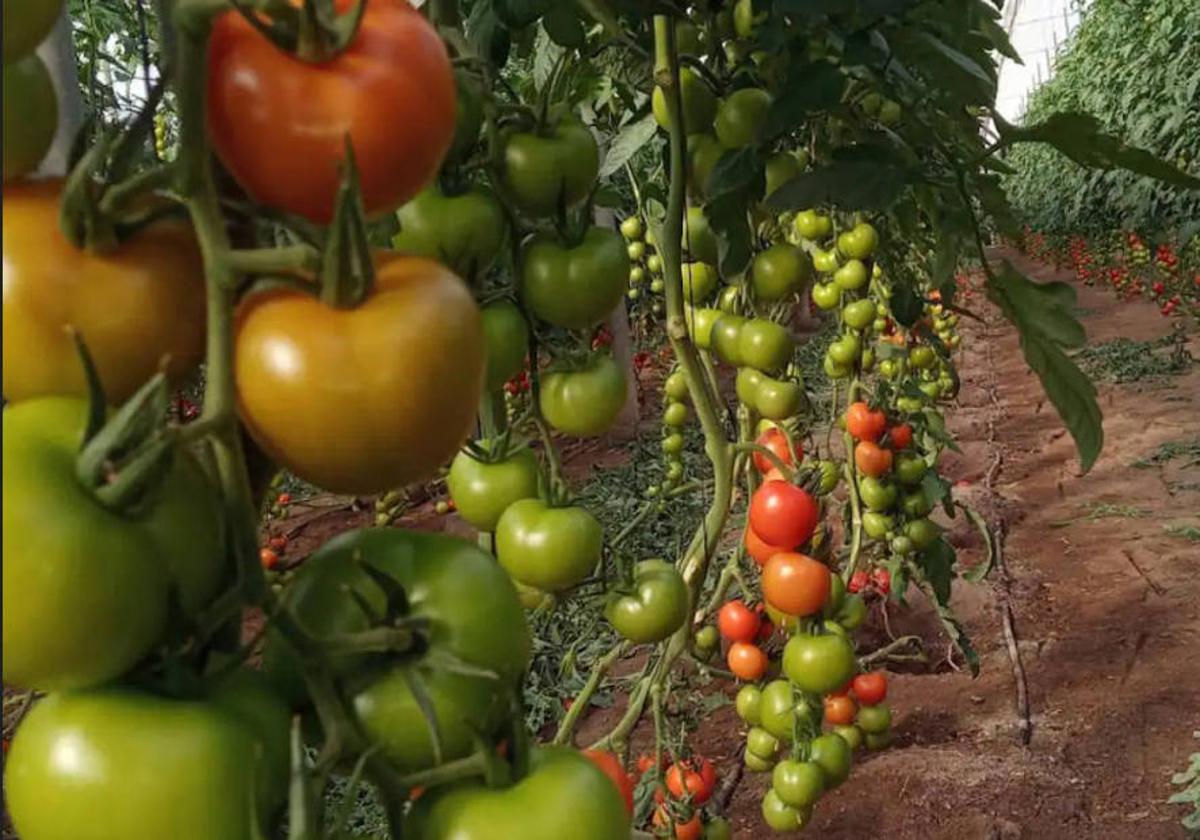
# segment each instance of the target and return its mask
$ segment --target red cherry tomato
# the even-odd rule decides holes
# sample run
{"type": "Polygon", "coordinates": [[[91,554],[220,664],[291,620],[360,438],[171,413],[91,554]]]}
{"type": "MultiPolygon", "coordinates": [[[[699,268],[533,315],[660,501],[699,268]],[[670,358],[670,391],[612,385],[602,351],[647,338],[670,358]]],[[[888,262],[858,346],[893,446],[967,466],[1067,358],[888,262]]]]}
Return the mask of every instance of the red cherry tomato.
{"type": "Polygon", "coordinates": [[[851,593],[858,593],[867,587],[870,581],[870,575],[864,570],[859,570],[852,575],[847,588],[851,593]]]}
{"type": "Polygon", "coordinates": [[[857,675],[851,682],[851,689],[859,702],[864,705],[869,706],[876,705],[886,699],[888,687],[887,678],[880,670],[857,675]]]}
{"type": "Polygon", "coordinates": [[[896,450],[901,450],[906,449],[911,445],[913,437],[913,431],[911,425],[903,423],[892,428],[889,433],[892,448],[896,450]]]}
{"type": "Polygon", "coordinates": [[[740,601],[730,601],[723,605],[718,613],[717,626],[722,637],[732,642],[751,642],[756,638],[759,631],[760,621],[759,616],[740,601]]]}
{"type": "Polygon", "coordinates": [[[890,573],[887,569],[879,568],[874,571],[871,576],[871,581],[875,589],[885,596],[889,594],[891,590],[891,578],[890,573]]]}

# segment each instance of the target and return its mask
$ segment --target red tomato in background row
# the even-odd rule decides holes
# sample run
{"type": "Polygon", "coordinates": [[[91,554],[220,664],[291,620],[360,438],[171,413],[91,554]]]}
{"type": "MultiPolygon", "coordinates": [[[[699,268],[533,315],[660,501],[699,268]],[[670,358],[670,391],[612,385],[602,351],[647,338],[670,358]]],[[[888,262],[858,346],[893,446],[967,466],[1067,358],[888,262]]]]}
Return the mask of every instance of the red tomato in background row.
{"type": "MultiPolygon", "coordinates": [[[[217,155],[236,180],[255,200],[323,224],[332,219],[347,135],[353,147],[365,209],[370,216],[388,212],[413,197],[433,179],[454,137],[456,125],[456,88],[450,59],[441,39],[426,18],[404,0],[371,0],[366,6],[358,32],[345,51],[328,62],[307,63],[279,49],[234,10],[219,15],[213,26],[208,55],[207,113],[210,136],[217,155]]],[[[335,0],[338,12],[348,12],[353,0],[335,0]]]]}
{"type": "Polygon", "coordinates": [[[589,749],[582,752],[613,781],[621,795],[628,813],[632,815],[634,805],[633,801],[634,783],[615,754],[606,750],[589,749]]]}
{"type": "Polygon", "coordinates": [[[718,613],[717,625],[721,636],[731,642],[752,642],[756,637],[759,630],[760,620],[759,616],[740,601],[730,601],[723,605],[718,613]]]}
{"type": "Polygon", "coordinates": [[[761,539],[772,545],[801,546],[812,537],[818,522],[819,514],[817,502],[803,489],[784,481],[769,481],[756,490],[751,500],[749,512],[749,525],[761,539]]]}
{"type": "MultiPolygon", "coordinates": [[[[794,465],[785,434],[778,428],[770,428],[757,438],[756,444],[769,450],[777,456],[782,462],[790,467],[794,465]]],[[[753,459],[756,468],[762,475],[769,472],[776,467],[769,458],[762,453],[754,452],[753,459]]],[[[798,441],[793,441],[797,458],[803,458],[803,449],[798,441]]]]}

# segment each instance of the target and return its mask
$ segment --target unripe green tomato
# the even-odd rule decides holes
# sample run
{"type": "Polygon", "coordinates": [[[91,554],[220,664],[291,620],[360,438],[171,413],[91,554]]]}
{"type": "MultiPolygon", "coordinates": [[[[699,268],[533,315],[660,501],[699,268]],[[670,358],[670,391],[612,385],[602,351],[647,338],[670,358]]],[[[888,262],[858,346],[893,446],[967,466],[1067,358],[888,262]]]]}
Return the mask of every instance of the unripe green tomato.
{"type": "Polygon", "coordinates": [[[893,516],[872,511],[863,514],[862,522],[865,533],[872,539],[882,539],[895,528],[895,521],[893,516]]]}
{"type": "Polygon", "coordinates": [[[839,235],[837,242],[838,250],[848,257],[863,260],[871,256],[874,252],[878,244],[878,234],[873,226],[866,222],[860,223],[850,230],[839,235]]]}
{"type": "Polygon", "coordinates": [[[683,436],[678,433],[672,433],[663,439],[661,445],[662,450],[665,454],[672,455],[681,453],[684,447],[685,442],[683,436]]]}
{"type": "Polygon", "coordinates": [[[757,686],[748,684],[740,689],[736,697],[735,706],[737,714],[743,721],[752,726],[757,726],[760,721],[760,714],[761,692],[757,686]]]}
{"type": "Polygon", "coordinates": [[[645,278],[645,270],[640,266],[631,267],[629,280],[631,286],[637,286],[644,282],[645,278]]]}
{"type": "Polygon", "coordinates": [[[780,744],[778,738],[760,727],[752,727],[747,734],[747,751],[762,759],[773,761],[778,751],[780,744]]]}
{"type": "Polygon", "coordinates": [[[883,102],[882,97],[877,93],[871,91],[858,100],[858,105],[867,116],[875,116],[878,112],[883,102]]]}
{"type": "Polygon", "coordinates": [[[644,493],[647,498],[654,498],[658,496],[661,492],[661,488],[657,485],[650,485],[645,489],[644,493]]]}
{"type": "Polygon", "coordinates": [[[927,464],[923,457],[915,453],[903,452],[896,457],[894,466],[897,479],[902,485],[915,486],[920,484],[928,469],[927,464]]]}
{"type": "Polygon", "coordinates": [[[824,311],[829,311],[837,307],[840,301],[841,293],[841,289],[832,283],[818,283],[813,286],[811,294],[814,302],[817,307],[824,311]]]}
{"type": "Polygon", "coordinates": [[[783,421],[795,415],[799,408],[801,399],[801,387],[798,382],[791,380],[780,381],[764,375],[759,385],[757,395],[753,404],[758,413],[765,418],[776,421],[783,421]]]}
{"type": "Polygon", "coordinates": [[[861,260],[851,259],[834,273],[834,282],[842,289],[848,291],[855,291],[865,286],[868,281],[868,273],[865,265],[861,260]]]}
{"type": "Polygon", "coordinates": [[[738,370],[735,382],[735,391],[739,401],[753,409],[756,405],[759,388],[764,378],[763,374],[753,368],[743,367],[738,370]]]}
{"type": "Polygon", "coordinates": [[[861,342],[856,335],[847,334],[830,344],[828,351],[829,357],[841,366],[852,366],[858,359],[862,350],[861,342]]]}
{"type": "Polygon", "coordinates": [[[746,321],[743,317],[730,313],[723,313],[713,325],[711,341],[712,349],[721,361],[734,366],[742,365],[739,346],[741,330],[746,321]]]}
{"type": "Polygon", "coordinates": [[[693,341],[698,347],[704,350],[712,350],[712,336],[715,323],[723,314],[720,310],[702,307],[696,308],[685,306],[685,322],[693,341]]]}
{"type": "Polygon", "coordinates": [[[646,260],[646,268],[653,274],[661,274],[662,270],[662,262],[661,257],[657,254],[651,254],[646,260]]]}
{"type": "MultiPolygon", "coordinates": [[[[879,279],[883,277],[883,272],[881,267],[878,263],[874,263],[872,269],[872,277],[875,279],[879,279]]],[[[890,298],[890,291],[889,293],[888,293],[890,298]]]]}
{"type": "Polygon", "coordinates": [[[650,291],[655,294],[659,294],[663,293],[665,287],[664,282],[661,278],[655,278],[650,285],[650,291]]]}
{"type": "Polygon", "coordinates": [[[879,372],[882,377],[889,380],[894,379],[898,373],[896,363],[893,359],[885,359],[879,362],[879,372]]]}
{"type": "Polygon", "coordinates": [[[689,412],[687,404],[683,402],[672,401],[665,409],[663,415],[663,424],[669,427],[676,428],[684,426],[688,420],[689,412]]]}
{"type": "Polygon", "coordinates": [[[874,333],[881,334],[887,329],[887,321],[883,318],[877,318],[872,324],[872,329],[874,333]]]}
{"type": "Polygon", "coordinates": [[[947,342],[948,346],[953,349],[957,349],[961,343],[961,335],[955,334],[951,335],[947,342]]]}
{"type": "Polygon", "coordinates": [[[832,379],[844,379],[850,377],[851,369],[847,366],[839,363],[831,356],[827,353],[824,358],[823,367],[825,374],[832,379]]]}
{"type": "Polygon", "coordinates": [[[857,726],[851,725],[841,725],[833,727],[833,732],[845,741],[852,751],[858,749],[863,745],[864,739],[864,733],[857,726]]]}
{"type": "MultiPolygon", "coordinates": [[[[679,71],[680,93],[685,133],[689,134],[705,130],[711,126],[717,111],[718,104],[717,97],[702,76],[690,67],[684,67],[679,71]]],[[[662,88],[655,86],[652,97],[652,111],[659,128],[669,131],[671,123],[669,107],[662,88]]]]}
{"type": "Polygon", "coordinates": [[[800,174],[801,168],[797,158],[788,152],[780,152],[770,156],[766,163],[766,185],[765,196],[769,197],[773,193],[779,188],[800,174]]]}
{"type": "Polygon", "coordinates": [[[873,706],[862,706],[858,711],[856,718],[856,725],[867,735],[885,733],[891,728],[892,716],[889,706],[884,702],[873,706]]]}
{"type": "Polygon", "coordinates": [[[684,251],[689,254],[692,260],[716,265],[718,261],[718,245],[716,237],[702,208],[693,206],[686,209],[681,245],[684,251]]]}
{"type": "Polygon", "coordinates": [[[837,616],[838,623],[849,632],[858,628],[865,621],[867,614],[867,609],[865,601],[861,594],[856,593],[847,595],[837,616]]]}
{"type": "Polygon", "coordinates": [[[819,272],[825,274],[836,272],[839,268],[840,262],[836,251],[831,249],[826,251],[818,250],[812,254],[812,259],[813,267],[819,272]]]}
{"type": "Polygon", "coordinates": [[[739,287],[735,285],[730,285],[721,289],[717,299],[717,310],[720,312],[732,313],[736,310],[739,287]]]}
{"type": "Polygon", "coordinates": [[[902,116],[902,109],[899,103],[890,100],[886,100],[881,106],[879,112],[879,121],[885,125],[892,125],[898,122],[902,116]]]}
{"type": "Polygon", "coordinates": [[[651,308],[652,313],[657,316],[661,316],[664,311],[663,307],[661,303],[655,300],[651,308]]]}
{"type": "Polygon", "coordinates": [[[774,765],[773,758],[767,759],[762,758],[755,754],[747,747],[744,753],[744,761],[746,768],[752,772],[761,773],[770,771],[774,765]]]}
{"type": "Polygon", "coordinates": [[[692,197],[703,198],[706,193],[706,187],[712,172],[725,150],[715,136],[710,133],[702,133],[689,136],[687,140],[688,148],[688,186],[692,197]]]}
{"type": "Polygon", "coordinates": [[[868,750],[875,751],[882,750],[890,746],[893,740],[893,734],[890,730],[879,734],[871,733],[866,734],[865,739],[865,743],[868,750]]]}
{"type": "Polygon", "coordinates": [[[751,318],[744,323],[739,334],[738,357],[743,364],[770,373],[782,371],[791,360],[794,349],[794,343],[786,328],[781,325],[767,319],[751,318]]]}
{"type": "Polygon", "coordinates": [[[902,506],[905,513],[909,518],[919,518],[928,515],[932,510],[932,504],[923,488],[918,488],[903,495],[902,506]]]}
{"type": "Polygon", "coordinates": [[[664,475],[664,482],[674,483],[681,479],[683,474],[683,464],[677,460],[671,460],[667,465],[664,475]]]}
{"type": "Polygon", "coordinates": [[[844,323],[853,329],[862,330],[870,326],[876,318],[875,305],[870,299],[863,299],[847,304],[842,311],[844,323]]]}
{"type": "Polygon", "coordinates": [[[914,550],[914,546],[911,540],[906,536],[895,536],[891,541],[890,548],[893,554],[903,557],[911,554],[914,550]]]}
{"type": "Polygon", "coordinates": [[[864,372],[869,372],[874,368],[875,360],[875,354],[873,349],[869,348],[863,351],[861,359],[861,367],[864,372]]]}
{"type": "Polygon", "coordinates": [[[931,368],[937,360],[937,356],[933,348],[926,346],[918,346],[913,348],[909,351],[908,358],[909,365],[913,368],[919,370],[925,370],[931,368]]]}
{"type": "Polygon", "coordinates": [[[627,251],[629,259],[633,261],[639,261],[645,257],[646,251],[646,247],[644,243],[640,242],[633,242],[627,245],[627,251]]]}
{"type": "Polygon", "coordinates": [[[941,396],[942,390],[940,383],[933,381],[928,381],[917,384],[922,393],[931,399],[936,399],[941,396]]]}
{"type": "Polygon", "coordinates": [[[811,762],[802,762],[788,759],[779,762],[774,769],[772,780],[772,789],[784,803],[798,809],[809,808],[814,804],[824,791],[826,786],[824,773],[819,766],[811,762]]]}
{"type": "Polygon", "coordinates": [[[701,650],[715,650],[719,644],[719,634],[716,627],[707,624],[696,632],[694,641],[697,648],[701,650]]]}
{"type": "Polygon", "coordinates": [[[934,544],[941,537],[941,529],[937,524],[926,518],[919,518],[908,522],[905,527],[905,534],[911,541],[916,550],[923,550],[934,544]]]}
{"type": "Polygon", "coordinates": [[[911,414],[920,412],[923,407],[923,402],[919,399],[905,396],[897,398],[896,404],[898,409],[902,412],[911,414]]]}
{"type": "Polygon", "coordinates": [[[746,39],[752,36],[755,28],[766,20],[768,13],[764,8],[756,9],[756,4],[761,7],[766,7],[764,0],[737,0],[733,12],[733,28],[738,37],[746,39]]]}
{"type": "Polygon", "coordinates": [[[811,819],[812,808],[798,809],[784,803],[773,789],[766,792],[762,801],[761,811],[763,820],[771,830],[777,833],[793,833],[799,831],[805,827],[811,819]]]}
{"type": "Polygon", "coordinates": [[[750,274],[751,285],[757,298],[762,301],[771,302],[783,300],[801,290],[811,276],[811,263],[803,250],[785,242],[778,242],[757,255],[752,264],[750,274]]]}
{"type": "Polygon", "coordinates": [[[629,216],[621,222],[620,229],[623,236],[628,240],[635,241],[642,237],[644,230],[643,222],[639,216],[629,216]]]}
{"type": "Polygon", "coordinates": [[[717,270],[712,266],[706,263],[693,262],[683,264],[682,269],[682,288],[684,301],[689,304],[696,305],[701,304],[710,297],[718,284],[717,270]]]}
{"type": "Polygon", "coordinates": [[[825,495],[833,491],[839,485],[841,478],[841,470],[838,463],[830,460],[821,460],[819,464],[821,475],[818,491],[820,495],[825,495]]]}
{"type": "Polygon", "coordinates": [[[687,398],[689,393],[686,376],[682,370],[676,370],[667,377],[664,383],[664,392],[671,400],[681,401],[687,398]]]}
{"type": "Polygon", "coordinates": [[[630,288],[627,293],[627,297],[630,301],[639,299],[640,294],[640,290],[636,288],[630,288]]]}
{"type": "Polygon", "coordinates": [[[759,88],[742,88],[729,94],[721,104],[717,112],[714,127],[718,140],[728,149],[742,148],[757,143],[760,138],[771,103],[771,96],[766,90],[759,88]]]}

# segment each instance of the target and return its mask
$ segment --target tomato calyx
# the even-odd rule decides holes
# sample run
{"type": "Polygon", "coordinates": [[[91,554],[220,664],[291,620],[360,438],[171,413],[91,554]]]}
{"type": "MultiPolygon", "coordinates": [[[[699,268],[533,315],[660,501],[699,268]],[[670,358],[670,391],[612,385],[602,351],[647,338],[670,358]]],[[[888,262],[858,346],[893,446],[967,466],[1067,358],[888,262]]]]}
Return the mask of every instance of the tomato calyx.
{"type": "Polygon", "coordinates": [[[353,0],[353,4],[348,10],[338,13],[336,0],[305,0],[300,4],[273,4],[270,14],[243,0],[233,0],[232,4],[245,20],[277,47],[304,62],[316,64],[332,60],[345,51],[356,36],[366,5],[366,0],[353,0]]]}
{"type": "Polygon", "coordinates": [[[348,134],[345,139],[345,156],[341,165],[342,175],[337,196],[333,221],[322,255],[319,278],[320,296],[323,303],[338,309],[355,309],[368,297],[375,283],[375,265],[366,229],[366,214],[359,183],[359,178],[352,145],[348,134]]]}

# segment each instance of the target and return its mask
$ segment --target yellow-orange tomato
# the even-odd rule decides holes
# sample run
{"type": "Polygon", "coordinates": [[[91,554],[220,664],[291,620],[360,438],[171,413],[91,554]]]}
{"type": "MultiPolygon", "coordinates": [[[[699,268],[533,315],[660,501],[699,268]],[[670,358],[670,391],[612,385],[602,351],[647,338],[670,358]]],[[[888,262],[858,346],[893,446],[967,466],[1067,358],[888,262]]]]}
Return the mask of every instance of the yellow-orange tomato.
{"type": "MultiPolygon", "coordinates": [[[[391,210],[413,197],[433,179],[453,139],[457,120],[455,84],[449,55],[434,27],[405,0],[371,0],[366,6],[357,34],[344,52],[329,61],[309,64],[280,50],[235,11],[224,12],[214,23],[208,54],[207,117],[214,150],[234,177],[256,200],[324,224],[332,218],[347,135],[353,147],[365,208],[372,215],[391,210]]],[[[351,0],[337,0],[335,6],[343,13],[352,5],[351,0]]]]}
{"type": "Polygon", "coordinates": [[[789,552],[774,555],[763,568],[762,587],[764,598],[769,605],[788,615],[807,616],[819,612],[831,595],[831,573],[825,565],[803,554],[789,552]]]}
{"type": "Polygon", "coordinates": [[[141,231],[108,253],[91,253],[77,249],[59,232],[60,179],[5,185],[3,193],[3,394],[13,402],[46,395],[86,395],[86,380],[74,342],[65,328],[72,325],[83,337],[96,364],[109,403],[121,403],[156,373],[163,358],[168,359],[167,373],[175,381],[194,368],[204,352],[205,298],[202,260],[192,232],[183,224],[159,222],[141,231]]]}
{"type": "Polygon", "coordinates": [[[236,317],[235,372],[240,414],[254,438],[271,458],[307,481],[334,492],[365,495],[427,479],[457,451],[473,427],[485,369],[480,311],[463,282],[441,264],[422,258],[378,255],[375,288],[363,303],[354,309],[335,309],[302,292],[278,288],[245,299],[236,317]]]}

